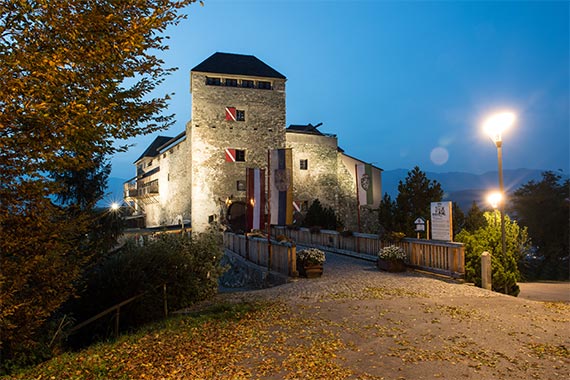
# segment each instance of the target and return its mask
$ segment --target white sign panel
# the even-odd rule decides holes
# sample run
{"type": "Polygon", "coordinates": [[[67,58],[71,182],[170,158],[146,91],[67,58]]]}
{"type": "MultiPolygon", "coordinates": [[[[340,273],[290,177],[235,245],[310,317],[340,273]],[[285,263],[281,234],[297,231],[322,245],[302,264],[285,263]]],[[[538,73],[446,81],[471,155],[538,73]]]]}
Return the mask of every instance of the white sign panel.
{"type": "Polygon", "coordinates": [[[431,234],[433,240],[452,241],[452,202],[431,202],[431,234]]]}

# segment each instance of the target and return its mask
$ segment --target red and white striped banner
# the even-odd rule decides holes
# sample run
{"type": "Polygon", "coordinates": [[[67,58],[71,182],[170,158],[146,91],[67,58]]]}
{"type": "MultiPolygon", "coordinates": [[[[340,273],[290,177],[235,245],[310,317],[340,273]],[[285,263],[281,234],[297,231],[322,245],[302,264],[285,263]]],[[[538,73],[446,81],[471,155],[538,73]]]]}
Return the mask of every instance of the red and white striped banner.
{"type": "Polygon", "coordinates": [[[253,230],[258,230],[264,227],[265,217],[265,170],[257,168],[246,168],[246,197],[247,201],[246,210],[246,219],[247,223],[246,227],[248,231],[253,230]]]}

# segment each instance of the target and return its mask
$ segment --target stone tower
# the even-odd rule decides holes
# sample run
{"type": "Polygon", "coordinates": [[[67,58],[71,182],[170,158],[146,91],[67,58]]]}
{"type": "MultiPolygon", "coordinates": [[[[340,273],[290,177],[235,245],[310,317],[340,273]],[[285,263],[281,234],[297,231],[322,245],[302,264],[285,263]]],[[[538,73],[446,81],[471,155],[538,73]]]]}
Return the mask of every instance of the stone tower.
{"type": "Polygon", "coordinates": [[[210,223],[219,219],[225,207],[235,201],[245,200],[246,167],[266,168],[268,149],[285,148],[286,104],[285,82],[286,77],[253,56],[222,53],[215,53],[191,70],[192,120],[187,126],[186,132],[191,148],[189,156],[191,171],[191,223],[194,231],[203,231],[210,223]]]}

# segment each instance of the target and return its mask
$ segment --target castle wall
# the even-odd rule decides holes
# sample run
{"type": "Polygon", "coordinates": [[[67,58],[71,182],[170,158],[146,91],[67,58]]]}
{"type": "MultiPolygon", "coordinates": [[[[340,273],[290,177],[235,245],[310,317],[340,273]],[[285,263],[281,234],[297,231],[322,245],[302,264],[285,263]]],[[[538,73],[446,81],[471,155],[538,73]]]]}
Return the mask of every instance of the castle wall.
{"type": "Polygon", "coordinates": [[[337,138],[333,136],[328,136],[304,133],[289,132],[286,133],[286,141],[287,147],[292,148],[293,158],[293,167],[294,201],[300,206],[303,212],[317,198],[323,205],[336,209],[338,205],[337,156],[337,138]],[[306,160],[306,170],[301,169],[301,160],[306,160]]]}
{"type": "Polygon", "coordinates": [[[191,214],[193,231],[203,231],[211,221],[224,219],[227,201],[245,200],[245,172],[247,167],[257,167],[266,168],[268,149],[284,148],[285,144],[285,79],[241,77],[239,79],[271,81],[272,90],[206,85],[207,76],[221,77],[221,74],[210,74],[191,72],[192,103],[192,121],[188,127],[187,134],[191,136],[192,155],[191,160],[191,168],[192,184],[191,188],[192,206],[191,214]],[[245,121],[226,120],[226,107],[231,107],[245,112],[245,121]],[[228,162],[226,158],[226,149],[245,151],[245,160],[241,162],[228,162]],[[238,180],[242,183],[244,187],[238,187],[238,180]]]}

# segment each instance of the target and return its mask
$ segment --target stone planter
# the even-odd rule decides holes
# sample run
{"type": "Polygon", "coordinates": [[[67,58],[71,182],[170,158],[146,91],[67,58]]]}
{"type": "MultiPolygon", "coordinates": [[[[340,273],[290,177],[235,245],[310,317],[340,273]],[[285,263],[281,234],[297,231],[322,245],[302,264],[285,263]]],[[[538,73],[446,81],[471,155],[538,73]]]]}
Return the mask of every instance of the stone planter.
{"type": "Polygon", "coordinates": [[[401,260],[386,260],[378,258],[377,261],[377,265],[378,269],[389,272],[402,272],[406,271],[406,267],[405,263],[401,260]]]}

